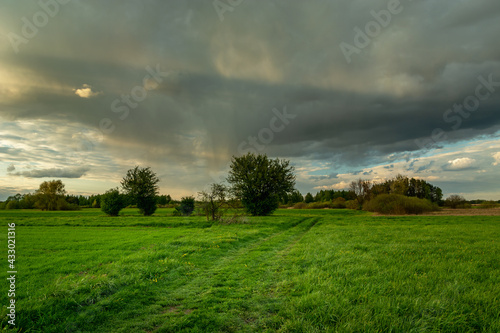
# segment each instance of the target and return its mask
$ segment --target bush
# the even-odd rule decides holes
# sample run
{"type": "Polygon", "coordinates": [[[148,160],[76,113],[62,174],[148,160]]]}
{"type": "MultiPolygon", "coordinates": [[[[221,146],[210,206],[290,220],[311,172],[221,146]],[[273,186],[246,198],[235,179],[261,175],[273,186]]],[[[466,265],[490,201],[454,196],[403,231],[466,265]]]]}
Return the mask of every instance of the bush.
{"type": "Polygon", "coordinates": [[[331,203],[329,202],[313,202],[309,203],[307,208],[312,209],[320,209],[331,208],[331,203]]]}
{"type": "Polygon", "coordinates": [[[358,210],[361,209],[359,202],[356,200],[349,200],[345,202],[345,207],[348,209],[358,210]]]}
{"type": "Polygon", "coordinates": [[[296,203],[293,207],[295,209],[306,209],[308,205],[304,202],[300,202],[296,203]]]}
{"type": "Polygon", "coordinates": [[[120,211],[127,206],[127,201],[124,195],[119,193],[119,189],[109,189],[105,194],[101,196],[101,200],[100,204],[101,206],[101,210],[105,213],[110,216],[118,216],[120,211]]]}
{"type": "Polygon", "coordinates": [[[183,197],[179,206],[178,205],[175,209],[178,213],[177,215],[174,210],[174,215],[176,216],[178,215],[189,216],[191,215],[195,208],[195,201],[194,197],[183,197]]]}
{"type": "Polygon", "coordinates": [[[451,195],[451,196],[447,198],[444,202],[444,206],[450,208],[454,209],[463,208],[469,208],[472,206],[471,205],[467,203],[466,199],[462,196],[458,195],[451,195]]]}
{"type": "Polygon", "coordinates": [[[72,203],[68,203],[64,198],[60,198],[57,202],[57,210],[66,211],[74,211],[81,210],[81,207],[77,204],[72,203]]]}
{"type": "Polygon", "coordinates": [[[421,199],[414,197],[408,197],[398,194],[382,194],[363,204],[363,209],[369,211],[383,214],[392,215],[419,214],[432,211],[437,210],[437,206],[426,199],[421,199]]]}
{"type": "Polygon", "coordinates": [[[341,208],[346,208],[346,200],[344,198],[340,197],[333,200],[331,206],[332,208],[343,209],[341,208]]]}
{"type": "Polygon", "coordinates": [[[493,208],[500,207],[500,205],[494,201],[483,201],[479,206],[479,208],[484,209],[491,209],[493,208]]]}

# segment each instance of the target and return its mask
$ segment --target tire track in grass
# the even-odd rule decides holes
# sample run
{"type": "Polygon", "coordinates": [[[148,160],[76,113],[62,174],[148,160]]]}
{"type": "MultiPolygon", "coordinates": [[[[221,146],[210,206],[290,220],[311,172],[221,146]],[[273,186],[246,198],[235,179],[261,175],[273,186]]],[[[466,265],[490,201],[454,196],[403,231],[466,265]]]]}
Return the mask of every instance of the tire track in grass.
{"type": "Polygon", "coordinates": [[[217,321],[217,317],[227,317],[227,313],[231,314],[232,325],[240,328],[249,325],[259,318],[277,312],[279,308],[279,300],[272,295],[278,281],[277,271],[283,264],[283,253],[288,253],[292,247],[304,237],[319,221],[322,217],[304,217],[283,231],[278,232],[222,258],[211,267],[197,274],[195,278],[178,290],[167,296],[176,302],[172,306],[182,309],[196,310],[187,314],[180,310],[177,318],[170,317],[166,323],[169,329],[183,329],[194,326],[201,316],[206,320],[217,321]],[[234,322],[236,318],[240,318],[238,322],[234,322]]]}
{"type": "Polygon", "coordinates": [[[283,238],[285,234],[289,234],[306,222],[309,218],[302,218],[285,229],[275,233],[255,242],[250,243],[249,246],[236,249],[231,251],[231,254],[223,256],[210,267],[201,273],[201,276],[196,277],[185,286],[191,286],[197,283],[199,279],[206,279],[218,274],[223,269],[228,266],[234,265],[238,263],[247,263],[248,268],[248,257],[254,256],[256,252],[260,252],[264,248],[269,247],[269,242],[274,242],[278,239],[283,238]]]}

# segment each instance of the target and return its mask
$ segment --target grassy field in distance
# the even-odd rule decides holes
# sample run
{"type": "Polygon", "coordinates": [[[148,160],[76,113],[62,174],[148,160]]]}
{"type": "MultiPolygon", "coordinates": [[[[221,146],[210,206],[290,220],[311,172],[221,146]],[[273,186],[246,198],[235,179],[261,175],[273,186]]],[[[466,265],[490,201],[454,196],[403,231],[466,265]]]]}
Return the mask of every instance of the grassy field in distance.
{"type": "MultiPolygon", "coordinates": [[[[86,209],[77,212],[0,211],[2,245],[7,243],[7,223],[16,222],[16,326],[23,332],[500,332],[500,222],[498,216],[374,216],[368,213],[348,210],[279,210],[269,217],[247,217],[245,223],[231,225],[208,222],[202,217],[172,217],[170,209],[160,209],[151,217],[140,216],[135,209],[127,209],[117,218],[107,217],[98,209],[86,209]]],[[[2,304],[2,327],[6,327],[7,280],[2,278],[0,297],[2,304]]],[[[7,273],[7,249],[5,245],[1,269],[7,273]]]]}

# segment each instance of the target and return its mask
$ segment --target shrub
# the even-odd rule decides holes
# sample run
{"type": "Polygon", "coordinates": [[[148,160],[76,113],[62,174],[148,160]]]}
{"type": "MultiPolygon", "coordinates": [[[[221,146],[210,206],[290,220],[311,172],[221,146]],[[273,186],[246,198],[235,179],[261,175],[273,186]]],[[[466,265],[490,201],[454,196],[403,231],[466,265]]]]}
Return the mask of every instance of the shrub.
{"type": "Polygon", "coordinates": [[[356,200],[349,200],[345,202],[345,207],[348,209],[358,210],[361,209],[359,202],[356,200]]]}
{"type": "Polygon", "coordinates": [[[296,203],[293,207],[295,209],[306,209],[308,205],[304,202],[300,202],[296,203]]]}
{"type": "Polygon", "coordinates": [[[426,199],[421,199],[414,197],[408,197],[398,194],[382,194],[363,204],[363,209],[369,211],[383,214],[392,215],[417,214],[423,214],[421,213],[437,210],[437,206],[426,199]]]}
{"type": "Polygon", "coordinates": [[[343,209],[341,208],[346,208],[346,200],[344,198],[340,197],[333,200],[331,206],[332,208],[343,209]]]}
{"type": "Polygon", "coordinates": [[[495,208],[500,206],[499,204],[494,201],[483,201],[479,206],[479,208],[484,209],[490,209],[495,208]]]}
{"type": "Polygon", "coordinates": [[[331,203],[329,202],[312,202],[307,205],[307,208],[312,209],[320,209],[331,208],[331,203]]]}
{"type": "Polygon", "coordinates": [[[74,211],[81,210],[81,207],[77,204],[72,203],[68,203],[64,198],[59,198],[56,206],[57,210],[66,211],[74,211]]]}
{"type": "MultiPolygon", "coordinates": [[[[195,208],[195,201],[194,197],[183,197],[179,206],[178,206],[174,209],[181,215],[186,216],[190,216],[194,210],[195,208]]],[[[177,215],[175,211],[173,215],[177,215]]]]}
{"type": "Polygon", "coordinates": [[[118,216],[120,211],[127,206],[126,197],[122,194],[120,194],[118,189],[109,189],[105,194],[101,196],[101,210],[105,213],[110,216],[118,216]]]}

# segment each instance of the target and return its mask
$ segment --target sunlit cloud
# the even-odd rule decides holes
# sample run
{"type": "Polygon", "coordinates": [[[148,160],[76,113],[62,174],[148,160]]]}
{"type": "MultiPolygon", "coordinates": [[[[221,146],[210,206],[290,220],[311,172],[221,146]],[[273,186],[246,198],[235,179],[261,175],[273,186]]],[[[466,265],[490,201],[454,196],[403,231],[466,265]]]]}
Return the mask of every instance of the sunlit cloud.
{"type": "Polygon", "coordinates": [[[444,167],[445,170],[450,170],[454,171],[468,169],[474,166],[476,162],[476,160],[469,158],[459,158],[452,160],[448,161],[448,162],[444,167]]]}
{"type": "Polygon", "coordinates": [[[72,90],[76,93],[75,94],[82,98],[90,98],[95,97],[103,93],[98,91],[93,91],[91,86],[87,84],[83,84],[82,88],[74,89],[72,90]]]}
{"type": "Polygon", "coordinates": [[[498,153],[495,153],[492,155],[495,160],[496,161],[492,164],[495,166],[500,165],[500,152],[496,152],[498,153]]]}

